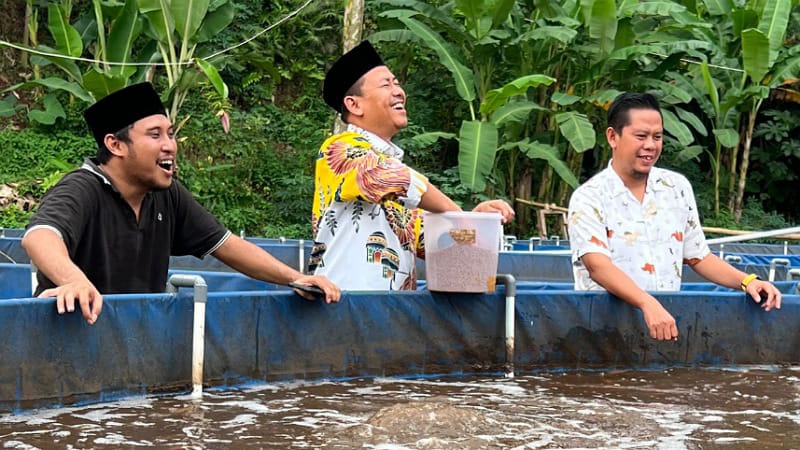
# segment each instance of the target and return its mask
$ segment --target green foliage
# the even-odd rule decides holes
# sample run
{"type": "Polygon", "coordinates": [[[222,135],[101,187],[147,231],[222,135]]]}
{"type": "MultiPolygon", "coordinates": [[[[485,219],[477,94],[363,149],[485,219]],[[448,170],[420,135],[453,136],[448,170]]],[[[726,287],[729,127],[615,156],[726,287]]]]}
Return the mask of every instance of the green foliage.
{"type": "Polygon", "coordinates": [[[197,199],[231,229],[237,232],[244,230],[247,235],[275,235],[275,230],[286,230],[277,234],[289,237],[308,237],[310,233],[310,212],[313,188],[313,163],[318,147],[324,139],[325,130],[318,126],[328,120],[316,122],[306,114],[287,112],[271,104],[247,114],[233,112],[231,120],[237,124],[228,135],[215,131],[214,123],[217,119],[209,113],[198,112],[186,125],[182,134],[180,161],[180,178],[197,199]],[[300,229],[307,231],[305,236],[296,236],[300,229]]]}
{"type": "MultiPolygon", "coordinates": [[[[331,0],[320,0],[311,3],[290,21],[283,23],[276,28],[243,46],[233,49],[225,60],[223,75],[230,83],[232,100],[246,110],[270,103],[275,103],[289,109],[298,110],[320,104],[319,91],[326,66],[340,49],[337,43],[341,41],[341,3],[331,0]]],[[[236,0],[236,19],[226,32],[210,42],[221,47],[244,41],[262,32],[266,25],[275,23],[298,7],[301,2],[265,2],[261,0],[236,0]]]]}
{"type": "MultiPolygon", "coordinates": [[[[79,137],[68,131],[56,130],[43,127],[39,129],[30,128],[18,131],[9,129],[0,130],[0,167],[4,167],[0,174],[0,183],[13,183],[17,185],[17,196],[31,196],[36,199],[40,198],[48,188],[70,170],[81,163],[85,157],[94,155],[96,145],[91,137],[79,137]]],[[[35,209],[25,210],[14,204],[0,209],[0,227],[24,227],[35,209]]]]}
{"type": "Polygon", "coordinates": [[[16,205],[11,205],[4,208],[0,209],[0,228],[24,228],[27,224],[34,211],[26,211],[16,205]]]}
{"type": "Polygon", "coordinates": [[[204,79],[212,83],[222,104],[228,95],[227,87],[212,64],[195,56],[199,44],[220,33],[233,19],[233,0],[171,0],[167,3],[156,0],[126,0],[122,3],[108,4],[92,0],[93,9],[71,23],[71,9],[55,3],[47,3],[48,20],[46,25],[56,47],[40,45],[36,48],[39,52],[32,60],[37,66],[45,68],[49,75],[45,78],[37,77],[8,89],[45,89],[50,93],[41,98],[42,109],[32,109],[27,116],[31,121],[51,125],[64,116],[63,107],[55,93],[63,91],[89,104],[129,84],[145,80],[145,65],[156,62],[167,63],[163,67],[169,88],[166,93],[171,103],[170,118],[177,123],[179,110],[189,91],[194,88],[204,79]],[[95,62],[75,61],[79,57],[90,58],[95,62]]]}
{"type": "MultiPolygon", "coordinates": [[[[524,2],[509,0],[474,0],[444,1],[385,0],[367,3],[364,35],[372,39],[408,94],[409,127],[395,139],[406,151],[406,160],[465,208],[486,197],[521,196],[541,202],[565,204],[578,173],[590,176],[608,161],[603,131],[607,105],[620,91],[653,91],[663,103],[668,137],[660,164],[682,172],[692,181],[704,224],[736,228],[723,186],[733,186],[740,179],[733,166],[741,161],[745,118],[771,90],[796,77],[800,63],[796,1],[787,14],[787,0],[688,3],[670,0],[654,2],[524,2]],[[495,148],[471,152],[481,169],[469,166],[467,172],[485,177],[487,190],[476,195],[458,177],[460,143],[495,148]],[[462,123],[469,123],[472,131],[484,131],[486,123],[497,130],[496,145],[484,144],[485,135],[462,133],[462,123]]],[[[230,88],[229,102],[219,98],[224,85],[201,83],[202,73],[174,77],[182,83],[201,87],[201,95],[186,96],[180,114],[190,117],[180,135],[180,178],[230,229],[256,235],[309,238],[314,157],[334,117],[319,95],[325,70],[341,51],[341,2],[322,0],[310,3],[299,15],[211,62],[230,88]],[[224,135],[215,111],[229,111],[232,134],[224,135]]],[[[64,173],[95,151],[81,114],[89,98],[72,84],[106,73],[139,81],[143,69],[131,75],[102,67],[76,70],[62,59],[32,58],[45,76],[30,76],[31,88],[16,106],[12,97],[0,97],[0,115],[19,123],[29,115],[53,126],[31,123],[28,129],[0,132],[1,181],[14,182],[37,197],[64,173]],[[56,92],[60,112],[48,92],[56,92]]],[[[782,225],[781,221],[800,218],[800,198],[793,193],[800,169],[800,136],[795,126],[796,110],[771,99],[765,101],[776,110],[759,113],[754,130],[741,226],[760,230],[782,225]]],[[[39,41],[66,53],[77,44],[68,24],[81,34],[84,55],[102,55],[104,38],[107,60],[161,60],[164,54],[153,41],[157,35],[167,36],[152,17],[139,18],[141,29],[127,22],[111,38],[109,19],[97,27],[96,17],[115,18],[133,3],[119,2],[76,2],[70,23],[42,11],[39,41]],[[118,51],[126,29],[132,37],[129,55],[118,51]]],[[[196,10],[184,12],[172,36],[177,42],[199,23],[203,44],[188,40],[186,57],[202,56],[244,41],[285,16],[303,3],[254,0],[204,1],[198,4],[225,17],[234,7],[236,20],[217,33],[203,34],[196,10]]],[[[521,236],[533,234],[520,209],[514,231],[521,236]]],[[[29,212],[8,210],[0,220],[19,221],[29,212]]],[[[167,77],[159,77],[159,84],[169,93],[167,77]]]]}
{"type": "Polygon", "coordinates": [[[782,211],[786,217],[795,221],[800,221],[800,199],[793,188],[797,184],[800,171],[800,128],[797,123],[797,107],[790,110],[766,110],[762,115],[764,120],[756,126],[754,134],[754,151],[751,156],[752,166],[749,177],[748,193],[751,198],[760,200],[766,208],[782,211]]]}
{"type": "Polygon", "coordinates": [[[80,164],[85,157],[92,156],[96,153],[96,144],[91,137],[77,136],[69,132],[50,130],[25,129],[20,131],[12,130],[0,130],[0,166],[4,168],[0,173],[0,182],[33,182],[40,181],[55,172],[63,173],[65,162],[69,168],[80,164]]]}
{"type": "MultiPolygon", "coordinates": [[[[451,75],[456,94],[465,104],[457,137],[459,145],[458,162],[461,181],[477,193],[484,193],[495,168],[497,151],[501,143],[515,140],[516,136],[501,135],[498,128],[499,123],[491,120],[492,114],[514,100],[525,97],[530,89],[552,84],[555,80],[551,77],[540,74],[526,74],[514,77],[516,66],[503,59],[507,52],[516,53],[519,36],[513,33],[520,30],[506,27],[514,5],[513,1],[498,2],[475,0],[459,3],[455,9],[449,4],[436,7],[420,2],[410,2],[383,0],[390,7],[401,6],[409,9],[391,9],[380,14],[387,19],[390,29],[373,34],[370,38],[376,41],[404,41],[412,39],[423,44],[435,53],[438,61],[451,75]],[[395,20],[400,22],[407,32],[390,24],[395,20]],[[503,66],[511,69],[500,70],[503,66]]],[[[563,164],[556,157],[547,163],[563,164]]],[[[558,173],[570,172],[565,166],[558,173]]],[[[522,13],[516,11],[517,19],[522,13]]]]}
{"type": "Polygon", "coordinates": [[[759,231],[787,228],[796,226],[789,222],[781,215],[774,211],[765,212],[762,205],[757,199],[746,201],[741,220],[737,222],[732,211],[725,209],[716,217],[710,216],[701,218],[703,226],[709,227],[713,227],[759,231]]]}

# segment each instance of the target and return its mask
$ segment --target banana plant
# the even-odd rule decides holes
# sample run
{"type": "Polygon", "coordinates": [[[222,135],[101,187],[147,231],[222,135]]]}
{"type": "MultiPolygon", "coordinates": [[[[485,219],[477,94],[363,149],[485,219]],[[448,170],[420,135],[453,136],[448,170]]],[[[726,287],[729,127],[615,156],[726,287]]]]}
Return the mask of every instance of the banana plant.
{"type": "MultiPolygon", "coordinates": [[[[130,55],[130,43],[136,36],[134,25],[135,21],[135,0],[128,0],[117,18],[110,23],[113,30],[108,39],[97,40],[91,39],[98,33],[87,33],[91,26],[84,27],[81,32],[69,22],[69,12],[61,5],[52,3],[47,6],[48,14],[47,28],[51,35],[55,46],[37,45],[35,54],[31,56],[31,62],[40,67],[50,66],[58,70],[50,76],[36,79],[7,88],[6,91],[30,88],[38,86],[43,87],[49,91],[42,102],[46,108],[42,111],[29,111],[29,118],[40,123],[53,124],[58,117],[63,117],[63,107],[53,93],[60,90],[67,92],[73,97],[91,103],[113,91],[125,86],[136,69],[107,65],[113,62],[122,62],[112,58],[101,61],[105,67],[101,67],[96,63],[83,72],[76,61],[83,56],[87,47],[94,46],[98,55],[105,55],[110,47],[112,55],[130,55]],[[133,12],[133,21],[129,16],[133,12]],[[83,37],[88,37],[85,43],[83,37]]],[[[100,4],[96,3],[95,14],[100,14],[100,4]]]]}
{"type": "MultiPolygon", "coordinates": [[[[623,91],[654,91],[671,105],[690,101],[689,96],[680,94],[675,87],[661,81],[664,72],[679,65],[681,61],[674,55],[691,54],[709,46],[704,41],[688,38],[686,33],[673,33],[674,27],[663,26],[665,19],[687,13],[685,6],[671,2],[623,2],[618,6],[614,2],[585,0],[581,2],[541,2],[527,20],[522,21],[515,42],[522,50],[526,60],[534,62],[533,70],[550,74],[558,79],[543,97],[549,100],[546,110],[538,112],[536,136],[551,137],[545,148],[560,148],[559,153],[574,174],[583,168],[583,156],[589,150],[598,149],[594,158],[601,170],[609,154],[600,143],[605,141],[602,125],[596,131],[595,126],[604,123],[606,110],[613,99],[623,91]]],[[[678,139],[680,147],[689,146],[694,140],[686,124],[687,120],[699,121],[696,116],[677,106],[665,108],[665,129],[678,139]]],[[[552,165],[543,175],[539,193],[541,199],[563,203],[574,183],[556,182],[548,172],[556,167],[552,165]]]]}
{"type": "Polygon", "coordinates": [[[234,8],[232,0],[209,0],[198,2],[191,0],[127,0],[122,4],[108,4],[97,0],[93,0],[93,18],[81,18],[71,25],[68,10],[62,5],[52,3],[48,4],[48,30],[53,38],[54,48],[43,45],[36,45],[36,54],[30,58],[33,63],[43,67],[50,66],[57,70],[49,77],[36,79],[7,88],[4,92],[40,86],[51,92],[44,99],[45,110],[39,112],[33,111],[28,115],[32,120],[51,124],[63,114],[63,107],[52,93],[65,90],[73,97],[91,103],[127,85],[153,78],[147,71],[160,62],[164,65],[169,88],[164,98],[170,103],[170,118],[177,123],[180,106],[190,90],[196,88],[204,75],[217,94],[221,119],[224,127],[227,122],[227,87],[212,63],[194,55],[197,45],[218,34],[232,21],[234,8]],[[83,63],[87,52],[92,59],[92,63],[83,63]]]}
{"type": "Polygon", "coordinates": [[[225,127],[228,119],[227,108],[228,88],[211,62],[194,56],[199,44],[207,41],[218,34],[232,22],[234,15],[234,6],[232,0],[137,0],[139,10],[146,22],[145,34],[155,42],[158,50],[151,55],[151,61],[162,61],[169,86],[168,96],[171,100],[170,117],[176,122],[180,107],[191,89],[197,87],[203,75],[211,84],[218,95],[217,102],[219,106],[217,113],[225,127]]]}
{"type": "Polygon", "coordinates": [[[742,131],[743,139],[741,143],[742,151],[734,204],[734,220],[740,221],[743,210],[743,201],[747,178],[753,134],[758,113],[764,100],[769,97],[771,90],[797,78],[800,73],[800,52],[796,47],[785,49],[783,42],[793,5],[793,0],[767,0],[765,4],[751,4],[754,10],[760,13],[757,27],[742,30],[742,65],[745,75],[741,84],[742,90],[747,94],[742,131]]]}
{"type": "MultiPolygon", "coordinates": [[[[438,8],[421,2],[387,0],[388,4],[412,8],[385,11],[381,16],[399,21],[405,29],[378,32],[372,35],[373,40],[403,40],[412,39],[422,43],[435,52],[439,61],[450,73],[457,95],[466,105],[470,115],[463,119],[456,139],[459,145],[458,160],[460,181],[476,193],[484,192],[496,163],[498,149],[510,148],[499,133],[499,127],[517,117],[525,110],[529,112],[534,108],[529,100],[525,105],[505,106],[526,98],[528,90],[552,84],[556,79],[542,74],[525,74],[509,81],[502,80],[494,69],[496,62],[492,58],[492,54],[499,55],[505,34],[501,26],[508,18],[515,4],[513,0],[486,1],[482,0],[456,1],[453,9],[449,4],[438,8]],[[447,40],[430,26],[449,32],[452,39],[447,40]],[[493,121],[492,115],[499,112],[502,119],[493,121]],[[457,48],[450,41],[458,42],[457,48]],[[511,111],[516,106],[516,113],[511,111]]],[[[542,149],[528,150],[526,154],[544,158],[551,164],[559,165],[558,173],[563,174],[571,181],[575,178],[554,153],[545,157],[542,149]]],[[[520,146],[533,145],[520,141],[520,146]]],[[[436,136],[452,136],[444,133],[436,136]]]]}
{"type": "Polygon", "coordinates": [[[784,40],[789,18],[798,7],[793,0],[748,0],[739,6],[729,1],[704,0],[696,4],[697,16],[709,26],[694,29],[695,35],[713,44],[701,57],[704,63],[690,65],[685,74],[672,74],[673,79],[685,87],[694,86],[696,92],[692,95],[699,103],[712,126],[714,153],[710,158],[714,174],[715,213],[719,213],[722,204],[720,182],[722,175],[723,159],[727,159],[728,184],[727,204],[737,222],[741,217],[750,157],[753,132],[761,105],[774,89],[797,77],[800,72],[800,51],[795,47],[784,47],[784,40]],[[726,156],[722,151],[723,147],[730,150],[726,156]]]}

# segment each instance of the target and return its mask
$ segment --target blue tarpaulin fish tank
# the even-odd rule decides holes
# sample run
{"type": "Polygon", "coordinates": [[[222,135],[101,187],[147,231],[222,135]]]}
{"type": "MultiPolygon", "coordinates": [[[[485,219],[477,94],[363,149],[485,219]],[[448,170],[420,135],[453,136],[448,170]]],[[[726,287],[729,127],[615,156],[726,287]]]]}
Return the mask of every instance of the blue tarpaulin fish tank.
{"type": "MultiPolygon", "coordinates": [[[[746,365],[753,364],[787,365],[800,363],[800,299],[796,280],[775,282],[784,293],[782,310],[766,313],[743,293],[696,281],[687,268],[682,291],[655,295],[678,321],[679,341],[661,343],[650,338],[640,312],[604,292],[573,292],[568,252],[551,254],[532,251],[501,252],[498,272],[515,275],[516,283],[486,294],[435,293],[423,289],[411,292],[346,292],[338,305],[304,300],[287,288],[271,285],[223,269],[215,259],[174,258],[171,273],[201,277],[206,287],[202,368],[202,383],[206,386],[227,386],[254,381],[391,376],[416,376],[525,373],[598,368],[642,368],[746,365]],[[512,311],[509,331],[508,309],[512,311]]],[[[0,251],[15,262],[0,263],[0,414],[36,408],[106,401],[128,396],[191,390],[193,382],[193,320],[196,288],[180,288],[176,294],[106,295],[98,323],[90,327],[78,313],[58,316],[53,299],[32,299],[30,267],[16,237],[0,238],[0,251]]],[[[301,267],[307,241],[253,240],[291,266],[301,267]]],[[[776,281],[791,278],[792,263],[772,268],[776,281]]],[[[736,264],[763,266],[770,260],[743,261],[736,264]]]]}

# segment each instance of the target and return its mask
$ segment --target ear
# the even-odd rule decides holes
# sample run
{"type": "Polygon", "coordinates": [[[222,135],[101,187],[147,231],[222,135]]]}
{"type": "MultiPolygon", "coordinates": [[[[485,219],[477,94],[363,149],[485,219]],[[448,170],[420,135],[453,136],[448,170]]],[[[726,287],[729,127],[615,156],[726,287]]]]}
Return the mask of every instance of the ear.
{"type": "Polygon", "coordinates": [[[616,132],[612,127],[608,127],[606,130],[606,135],[607,141],[613,152],[614,149],[615,150],[617,143],[618,136],[616,132]]]}
{"type": "Polygon", "coordinates": [[[127,145],[122,141],[115,137],[114,134],[109,133],[105,135],[104,139],[104,143],[106,147],[113,155],[118,156],[122,156],[127,153],[127,145]],[[125,144],[125,148],[121,147],[125,144]]]}
{"type": "Polygon", "coordinates": [[[346,96],[343,101],[345,107],[351,115],[356,116],[363,116],[363,110],[360,104],[358,96],[346,96]]]}

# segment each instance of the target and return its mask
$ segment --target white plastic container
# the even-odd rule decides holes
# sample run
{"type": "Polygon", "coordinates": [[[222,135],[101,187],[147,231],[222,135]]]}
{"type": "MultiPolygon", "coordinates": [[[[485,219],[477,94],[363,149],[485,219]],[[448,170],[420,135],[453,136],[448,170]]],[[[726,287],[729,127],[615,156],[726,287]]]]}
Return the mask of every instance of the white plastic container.
{"type": "Polygon", "coordinates": [[[426,288],[432,291],[482,293],[494,291],[499,249],[502,234],[501,217],[500,213],[466,212],[448,212],[444,213],[424,213],[424,225],[426,288]]]}

